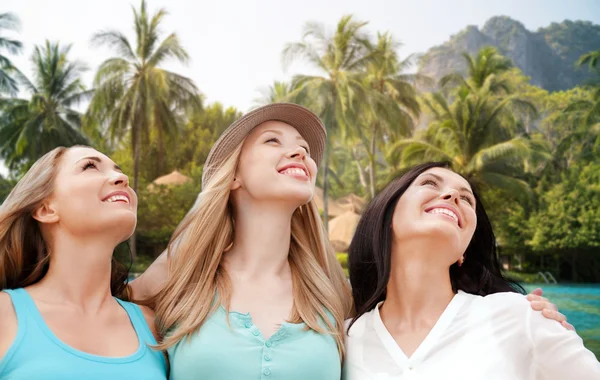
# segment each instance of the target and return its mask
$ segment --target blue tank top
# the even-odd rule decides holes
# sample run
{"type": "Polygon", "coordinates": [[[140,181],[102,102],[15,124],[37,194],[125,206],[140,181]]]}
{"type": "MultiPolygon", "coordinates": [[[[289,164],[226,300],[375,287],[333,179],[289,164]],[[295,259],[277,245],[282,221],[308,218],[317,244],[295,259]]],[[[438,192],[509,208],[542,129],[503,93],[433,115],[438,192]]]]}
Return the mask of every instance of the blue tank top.
{"type": "Polygon", "coordinates": [[[0,379],[5,380],[127,380],[135,379],[154,380],[166,380],[166,362],[162,353],[152,350],[147,344],[157,344],[139,307],[132,303],[117,300],[127,313],[138,337],[139,347],[134,354],[124,357],[107,357],[90,354],[75,349],[60,341],[47,326],[29,293],[23,288],[12,290],[3,290],[11,296],[18,323],[17,334],[11,346],[0,362],[0,379]]]}

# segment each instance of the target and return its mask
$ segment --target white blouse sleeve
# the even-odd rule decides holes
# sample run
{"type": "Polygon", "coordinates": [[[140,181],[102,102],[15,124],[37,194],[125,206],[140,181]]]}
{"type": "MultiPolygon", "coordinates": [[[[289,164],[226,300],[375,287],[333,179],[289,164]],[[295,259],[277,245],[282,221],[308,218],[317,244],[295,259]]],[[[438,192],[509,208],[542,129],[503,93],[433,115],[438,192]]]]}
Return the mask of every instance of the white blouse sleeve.
{"type": "Polygon", "coordinates": [[[600,380],[600,364],[593,353],[584,347],[582,339],[574,332],[566,329],[555,321],[546,319],[540,312],[535,311],[528,307],[527,326],[528,333],[533,345],[533,366],[535,374],[532,378],[543,380],[556,380],[560,379],[579,380],[600,380]]]}

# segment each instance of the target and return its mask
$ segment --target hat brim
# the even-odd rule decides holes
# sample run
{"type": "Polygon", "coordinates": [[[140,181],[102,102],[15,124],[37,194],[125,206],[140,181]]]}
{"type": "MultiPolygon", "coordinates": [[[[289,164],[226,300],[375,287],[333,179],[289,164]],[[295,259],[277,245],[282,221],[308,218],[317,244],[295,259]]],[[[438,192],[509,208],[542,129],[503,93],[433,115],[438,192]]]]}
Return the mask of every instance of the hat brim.
{"type": "Polygon", "coordinates": [[[255,127],[267,121],[281,121],[295,128],[306,141],[309,146],[311,158],[320,166],[326,142],[326,132],[325,127],[319,118],[312,112],[306,108],[296,104],[286,103],[276,103],[267,105],[256,109],[244,115],[229,126],[221,135],[211,149],[204,166],[202,182],[204,186],[216,170],[228,156],[230,152],[242,142],[255,127]]]}

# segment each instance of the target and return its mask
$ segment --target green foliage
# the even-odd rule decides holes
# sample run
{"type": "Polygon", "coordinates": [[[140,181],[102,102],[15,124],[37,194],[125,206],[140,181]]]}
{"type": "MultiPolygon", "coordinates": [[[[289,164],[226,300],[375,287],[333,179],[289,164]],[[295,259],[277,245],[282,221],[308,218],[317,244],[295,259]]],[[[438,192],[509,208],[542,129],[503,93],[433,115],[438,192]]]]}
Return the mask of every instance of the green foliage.
{"type": "Polygon", "coordinates": [[[561,250],[584,249],[592,247],[600,247],[600,194],[600,163],[590,163],[586,165],[577,165],[565,172],[562,176],[562,181],[554,185],[542,195],[540,210],[532,216],[531,225],[535,226],[533,236],[530,244],[536,250],[561,250]]]}
{"type": "Polygon", "coordinates": [[[140,254],[147,256],[154,257],[159,254],[166,246],[170,238],[176,227],[188,211],[192,206],[200,190],[200,181],[193,181],[183,185],[177,186],[161,186],[141,187],[138,193],[139,198],[137,236],[139,243],[138,247],[140,254]]]}
{"type": "MultiPolygon", "coordinates": [[[[16,95],[18,91],[18,82],[10,75],[17,71],[8,57],[2,54],[4,50],[11,54],[16,54],[22,51],[22,43],[19,41],[0,35],[0,93],[7,93],[11,95],[16,95]]],[[[10,13],[2,13],[0,16],[0,33],[4,30],[16,30],[19,26],[19,21],[17,17],[10,13]]]]}
{"type": "Polygon", "coordinates": [[[457,73],[445,77],[439,82],[442,87],[453,86],[446,93],[438,92],[424,96],[423,101],[434,119],[427,127],[412,138],[399,140],[390,149],[389,154],[401,152],[401,159],[405,165],[413,164],[425,160],[436,160],[451,161],[454,169],[477,184],[488,187],[497,187],[519,192],[528,192],[528,186],[519,176],[523,171],[532,155],[532,145],[523,133],[524,129],[521,121],[517,116],[515,110],[525,110],[535,115],[535,108],[531,103],[512,94],[513,90],[508,79],[510,64],[492,48],[483,48],[476,57],[464,56],[468,62],[470,76],[466,78],[457,73]]]}
{"type": "Polygon", "coordinates": [[[90,123],[96,122],[107,126],[106,139],[116,143],[128,135],[133,157],[133,188],[137,191],[139,167],[143,146],[152,142],[156,144],[159,158],[154,162],[160,172],[166,153],[166,144],[173,141],[179,132],[180,118],[176,111],[188,108],[199,108],[201,104],[197,89],[192,80],[161,68],[170,58],[185,63],[188,58],[187,53],[180,43],[176,34],[172,33],[160,42],[160,26],[167,13],[162,8],[152,16],[148,14],[145,0],[142,0],[139,11],[134,9],[134,23],[137,43],[133,46],[122,32],[112,30],[98,32],[93,39],[93,44],[109,46],[117,53],[116,57],[110,58],[103,62],[98,70],[94,81],[96,90],[88,111],[90,123]]]}
{"type": "MultiPolygon", "coordinates": [[[[599,173],[600,169],[600,84],[594,83],[552,93],[531,83],[562,89],[565,83],[581,83],[591,75],[582,65],[598,70],[598,27],[582,22],[554,24],[536,34],[526,30],[522,24],[503,16],[491,19],[482,30],[472,26],[452,38],[450,45],[433,49],[425,57],[438,67],[431,74],[441,79],[435,89],[432,80],[420,74],[409,74],[414,57],[399,58],[400,44],[388,33],[367,34],[367,24],[349,15],[342,17],[330,34],[322,24],[306,23],[301,40],[286,45],[283,55],[285,63],[302,59],[318,71],[317,75],[295,75],[291,82],[274,82],[255,103],[292,102],[307,106],[320,116],[328,129],[328,140],[318,185],[324,188],[325,195],[336,199],[351,193],[370,198],[409,165],[436,159],[451,160],[456,170],[478,184],[498,238],[500,253],[519,263],[524,271],[550,270],[562,279],[600,280],[594,273],[600,273],[599,173]],[[524,64],[520,46],[534,42],[540,50],[524,64]],[[573,70],[578,57],[580,70],[573,70]],[[471,50],[461,56],[467,45],[471,50]]],[[[180,220],[191,207],[199,191],[204,160],[219,135],[242,114],[219,103],[206,104],[192,80],[164,69],[169,59],[185,63],[188,57],[176,34],[162,35],[160,29],[167,11],[161,9],[150,15],[144,0],[134,12],[135,42],[114,29],[95,34],[93,44],[111,47],[115,55],[102,63],[95,76],[93,99],[84,116],[74,110],[75,103],[93,94],[83,88],[79,76],[86,67],[68,59],[69,49],[48,43],[34,53],[34,80],[30,82],[0,54],[0,91],[13,96],[0,99],[0,157],[5,158],[16,178],[36,159],[56,145],[88,142],[113,158],[132,178],[139,197],[137,244],[141,257],[135,258],[134,271],[141,271],[165,247],[180,220]],[[177,170],[193,179],[182,186],[163,187],[149,186],[157,177],[177,170]],[[31,99],[14,98],[19,81],[31,99]]],[[[21,44],[0,35],[0,53],[18,53],[21,44]]],[[[15,16],[0,14],[0,33],[17,27],[15,16]]],[[[0,200],[5,197],[14,183],[0,178],[0,200]]],[[[538,280],[513,271],[508,275],[524,282],[538,280]]],[[[336,255],[347,272],[347,254],[336,255]]]]}
{"type": "Polygon", "coordinates": [[[4,178],[0,175],[0,205],[1,205],[8,195],[12,189],[13,185],[14,186],[13,182],[8,180],[4,178]]]}
{"type": "Polygon", "coordinates": [[[348,254],[346,253],[337,253],[336,256],[341,265],[347,278],[349,276],[348,269],[348,254]]]}
{"type": "Polygon", "coordinates": [[[0,154],[10,169],[23,171],[44,154],[58,146],[69,146],[77,144],[88,144],[88,139],[81,133],[81,114],[72,107],[90,96],[91,92],[85,90],[80,78],[86,67],[82,62],[69,60],[70,46],[62,47],[57,43],[46,42],[45,46],[36,46],[32,58],[35,79],[31,81],[21,74],[17,76],[27,92],[31,94],[30,99],[6,98],[0,99],[0,154]]]}
{"type": "Polygon", "coordinates": [[[336,256],[342,267],[343,268],[348,268],[348,254],[346,253],[337,253],[336,256]]]}

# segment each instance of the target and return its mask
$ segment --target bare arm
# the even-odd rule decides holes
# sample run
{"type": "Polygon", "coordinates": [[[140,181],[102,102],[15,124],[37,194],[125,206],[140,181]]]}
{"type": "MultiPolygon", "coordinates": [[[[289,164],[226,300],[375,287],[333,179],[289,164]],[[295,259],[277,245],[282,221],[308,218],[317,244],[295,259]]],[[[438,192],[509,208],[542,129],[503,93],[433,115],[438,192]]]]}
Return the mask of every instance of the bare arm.
{"type": "Polygon", "coordinates": [[[167,249],[161,253],[161,254],[141,275],[129,284],[132,292],[133,300],[144,300],[152,297],[157,294],[167,281],[168,272],[167,249]]]}

